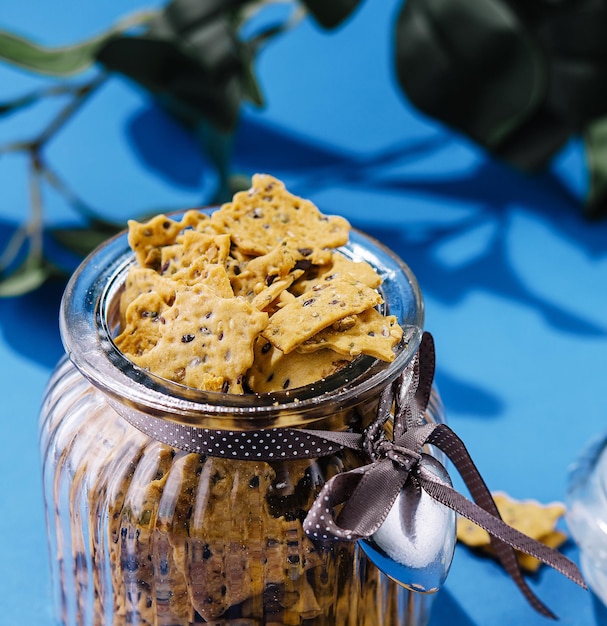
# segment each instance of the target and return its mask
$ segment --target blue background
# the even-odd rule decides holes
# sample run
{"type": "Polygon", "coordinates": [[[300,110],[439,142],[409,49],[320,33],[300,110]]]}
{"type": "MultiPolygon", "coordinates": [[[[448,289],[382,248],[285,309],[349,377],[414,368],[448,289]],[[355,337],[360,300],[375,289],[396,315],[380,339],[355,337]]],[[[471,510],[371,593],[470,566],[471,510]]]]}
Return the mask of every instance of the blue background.
{"type": "MultiPolygon", "coordinates": [[[[257,70],[267,103],[263,110],[246,106],[236,137],[234,170],[248,174],[261,170],[282,178],[293,192],[312,198],[325,213],[339,213],[397,251],[419,277],[426,301],[426,327],[436,337],[438,365],[437,378],[451,425],[464,440],[491,488],[546,502],[564,499],[568,468],[589,440],[605,430],[607,413],[607,222],[591,223],[582,218],[581,203],[587,178],[582,147],[573,141],[559,156],[550,172],[531,178],[494,161],[464,138],[416,112],[396,86],[392,58],[392,26],[399,2],[367,0],[352,18],[336,31],[326,33],[308,21],[268,46],[258,59],[257,70]]],[[[56,319],[63,283],[54,283],[23,297],[0,300],[0,558],[0,625],[51,626],[52,618],[37,434],[37,415],[44,386],[62,351],[56,319]]],[[[190,207],[211,199],[217,176],[192,139],[134,85],[113,77],[51,142],[45,153],[50,164],[80,196],[104,215],[124,219],[146,211],[190,207]]],[[[435,605],[431,626],[543,625],[549,622],[533,612],[498,565],[458,546],[451,574],[435,605]]],[[[131,0],[93,3],[29,0],[3,4],[0,25],[52,45],[71,43],[102,30],[126,12],[145,4],[131,0]]],[[[601,623],[592,596],[547,567],[529,582],[565,625],[590,626],[601,623]]],[[[4,243],[28,214],[27,163],[21,155],[0,156],[0,243],[4,243]]],[[[33,135],[60,107],[59,99],[0,120],[0,143],[33,135]]],[[[0,65],[0,101],[8,100],[49,81],[0,65]]],[[[75,213],[55,192],[44,189],[45,218],[50,226],[75,223],[75,213]]],[[[68,269],[77,261],[51,250],[68,269]]],[[[568,543],[564,552],[577,562],[577,548],[568,543]]]]}

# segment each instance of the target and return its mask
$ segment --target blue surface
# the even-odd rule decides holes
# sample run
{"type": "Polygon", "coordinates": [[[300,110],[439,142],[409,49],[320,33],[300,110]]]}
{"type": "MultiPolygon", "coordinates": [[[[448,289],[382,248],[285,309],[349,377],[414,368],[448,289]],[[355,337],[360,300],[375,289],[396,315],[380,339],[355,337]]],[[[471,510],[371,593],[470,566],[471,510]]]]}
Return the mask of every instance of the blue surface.
{"type": "MultiPolygon", "coordinates": [[[[340,213],[396,250],[418,275],[426,298],[427,327],[435,336],[438,354],[437,379],[452,427],[462,436],[491,488],[546,502],[563,499],[568,467],[588,440],[607,426],[607,223],[589,223],[582,218],[579,199],[584,194],[586,174],[581,146],[573,143],[565,149],[550,173],[532,179],[494,162],[469,142],[416,113],[395,86],[390,57],[390,29],[398,2],[366,2],[354,18],[335,32],[326,34],[307,22],[263,51],[257,67],[268,104],[264,110],[246,109],[236,140],[234,169],[247,173],[264,170],[284,179],[293,191],[312,198],[327,213],[340,213]]],[[[0,591],[0,625],[52,625],[37,434],[37,413],[46,380],[62,351],[57,325],[57,308],[63,284],[53,284],[25,297],[0,301],[0,451],[0,591]]],[[[195,205],[209,200],[217,177],[192,140],[134,86],[116,78],[95,95],[47,149],[48,160],[81,196],[105,215],[129,217],[142,211],[195,205]]],[[[499,566],[458,546],[452,572],[436,603],[431,626],[545,625],[548,621],[532,612],[499,566]]],[[[0,26],[15,29],[48,44],[68,43],[99,31],[125,12],[144,4],[129,0],[101,3],[29,2],[3,5],[0,26]]],[[[565,625],[592,626],[607,622],[595,609],[592,596],[547,567],[530,580],[533,587],[565,625]]],[[[0,158],[0,242],[4,242],[28,212],[26,165],[21,156],[0,158]]],[[[56,105],[36,107],[17,116],[0,119],[0,142],[25,136],[43,123],[56,105]]],[[[0,65],[0,101],[46,82],[0,65]]],[[[77,218],[58,196],[47,190],[45,197],[48,224],[71,223],[77,218]]],[[[577,561],[576,547],[567,545],[564,552],[577,561]]]]}

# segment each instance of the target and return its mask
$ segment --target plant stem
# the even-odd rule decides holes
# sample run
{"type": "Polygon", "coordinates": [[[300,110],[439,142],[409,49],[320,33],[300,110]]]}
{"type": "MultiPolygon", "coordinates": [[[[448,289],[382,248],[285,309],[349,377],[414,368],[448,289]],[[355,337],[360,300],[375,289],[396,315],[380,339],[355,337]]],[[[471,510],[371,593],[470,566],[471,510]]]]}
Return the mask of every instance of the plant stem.
{"type": "Polygon", "coordinates": [[[38,153],[32,151],[30,163],[30,176],[29,183],[32,213],[28,225],[30,243],[30,247],[27,260],[40,262],[43,258],[43,206],[40,179],[43,166],[38,153]]]}
{"type": "Polygon", "coordinates": [[[33,142],[35,150],[39,150],[45,144],[63,127],[72,116],[84,103],[88,96],[89,96],[104,83],[108,76],[106,72],[101,72],[91,81],[81,86],[75,90],[74,98],[66,105],[33,142]]]}
{"type": "Polygon", "coordinates": [[[16,258],[25,242],[27,241],[29,228],[29,224],[21,224],[10,238],[0,256],[0,274],[7,269],[16,258]]]}
{"type": "Polygon", "coordinates": [[[90,218],[96,219],[91,209],[74,194],[55,174],[45,163],[42,152],[48,143],[72,117],[85,101],[107,78],[107,73],[99,73],[93,80],[81,85],[57,85],[39,92],[36,97],[72,94],[72,98],[49,123],[38,136],[32,140],[12,142],[0,147],[0,154],[10,152],[26,152],[29,156],[29,183],[31,206],[31,214],[27,223],[19,227],[9,240],[0,256],[0,271],[7,269],[16,258],[25,244],[29,241],[29,248],[26,261],[31,264],[41,263],[43,259],[43,202],[41,184],[43,177],[66,197],[77,210],[90,218]]]}

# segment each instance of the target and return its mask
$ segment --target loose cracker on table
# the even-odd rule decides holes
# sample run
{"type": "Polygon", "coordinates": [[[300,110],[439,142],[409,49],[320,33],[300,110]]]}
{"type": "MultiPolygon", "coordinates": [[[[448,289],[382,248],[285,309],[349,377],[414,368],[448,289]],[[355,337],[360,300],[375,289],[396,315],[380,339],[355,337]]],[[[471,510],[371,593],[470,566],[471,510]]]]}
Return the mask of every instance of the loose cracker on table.
{"type": "Polygon", "coordinates": [[[395,359],[394,348],[402,338],[403,332],[395,316],[384,316],[372,308],[350,318],[353,322],[348,324],[346,328],[340,330],[339,325],[342,320],[325,329],[298,345],[296,351],[303,353],[315,352],[320,349],[329,348],[343,355],[356,356],[364,354],[389,362],[395,359]]]}
{"type": "Polygon", "coordinates": [[[287,353],[328,326],[347,316],[360,313],[382,302],[380,294],[350,276],[339,276],[332,280],[325,280],[280,309],[271,316],[267,326],[261,334],[282,352],[287,353]]]}
{"type": "MultiPolygon", "coordinates": [[[[557,548],[567,540],[567,535],[555,527],[558,521],[564,514],[566,510],[562,503],[553,503],[545,505],[533,500],[518,501],[503,493],[499,492],[492,494],[503,521],[528,536],[539,541],[552,548],[557,548]]],[[[457,523],[457,539],[472,548],[478,548],[492,555],[490,539],[489,535],[486,531],[467,519],[459,517],[457,523]]],[[[531,556],[517,551],[517,558],[521,567],[529,571],[536,571],[542,563],[531,556]]]]}
{"type": "Polygon", "coordinates": [[[178,291],[172,306],[163,313],[160,326],[160,336],[154,347],[143,355],[130,357],[135,363],[161,377],[196,388],[222,392],[242,393],[242,377],[253,361],[253,342],[267,324],[268,314],[256,310],[243,298],[222,298],[209,291],[205,294],[202,287],[198,290],[178,291]]]}
{"type": "Polygon", "coordinates": [[[254,352],[255,356],[252,367],[247,371],[246,382],[253,391],[260,393],[284,390],[304,386],[331,375],[355,357],[340,354],[330,349],[319,350],[311,354],[303,354],[296,351],[285,354],[261,336],[255,343],[254,352]]]}
{"type": "Polygon", "coordinates": [[[346,219],[336,216],[324,216],[313,203],[289,193],[282,182],[270,175],[256,174],[253,178],[251,189],[237,193],[231,203],[224,204],[221,209],[212,215],[211,220],[218,232],[229,232],[235,245],[247,254],[262,255],[267,253],[286,237],[299,238],[305,247],[311,250],[311,257],[327,248],[335,248],[347,244],[350,226],[346,219]]]}

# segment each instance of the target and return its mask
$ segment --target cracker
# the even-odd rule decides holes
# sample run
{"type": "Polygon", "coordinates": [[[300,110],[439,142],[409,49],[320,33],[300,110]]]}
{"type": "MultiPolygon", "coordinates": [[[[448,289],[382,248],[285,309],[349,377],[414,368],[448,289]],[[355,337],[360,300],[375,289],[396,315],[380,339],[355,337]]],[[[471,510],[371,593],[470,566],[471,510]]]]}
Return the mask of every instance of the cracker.
{"type": "Polygon", "coordinates": [[[354,261],[346,257],[342,254],[338,252],[333,252],[331,261],[332,267],[329,274],[349,274],[369,287],[374,289],[380,286],[382,279],[372,266],[366,262],[362,261],[354,261]]]}
{"type": "Polygon", "coordinates": [[[283,278],[278,280],[273,281],[270,285],[266,287],[254,296],[251,302],[254,307],[259,310],[265,310],[290,287],[294,280],[295,280],[304,272],[301,270],[295,270],[283,278]]]}
{"type": "Polygon", "coordinates": [[[164,313],[161,320],[160,337],[153,349],[133,359],[135,363],[161,377],[196,388],[222,392],[243,393],[242,377],[253,361],[253,344],[256,337],[267,324],[267,314],[257,311],[243,298],[222,298],[200,287],[200,291],[187,290],[177,292],[173,306],[164,313]]]}
{"type": "Polygon", "coordinates": [[[163,246],[172,244],[183,228],[182,224],[171,219],[163,214],[159,214],[150,220],[144,223],[140,223],[134,220],[128,220],[128,241],[131,248],[135,254],[138,264],[142,267],[154,267],[157,258],[153,251],[163,246]]]}
{"type": "Polygon", "coordinates": [[[139,295],[126,307],[125,322],[122,333],[115,338],[114,342],[121,351],[132,358],[143,355],[157,345],[161,335],[161,323],[162,315],[167,311],[169,307],[165,300],[158,292],[147,292],[139,295]]]}
{"type": "Polygon", "coordinates": [[[160,273],[165,276],[170,276],[180,269],[191,265],[195,262],[215,264],[224,264],[229,254],[231,242],[229,234],[212,235],[191,230],[187,230],[177,237],[175,244],[164,246],[161,250],[161,262],[160,273]]]}
{"type": "Polygon", "coordinates": [[[211,291],[216,295],[226,298],[234,297],[234,295],[228,275],[224,266],[219,264],[210,264],[201,258],[195,260],[192,264],[177,270],[170,279],[191,287],[195,290],[200,286],[211,291]]]}
{"type": "Polygon", "coordinates": [[[211,234],[218,234],[212,225],[210,215],[195,209],[191,209],[185,212],[181,220],[182,229],[191,228],[196,231],[211,234]]]}
{"type": "Polygon", "coordinates": [[[264,312],[265,311],[271,316],[277,311],[282,308],[287,304],[294,301],[296,298],[291,292],[287,290],[283,290],[271,303],[263,308],[264,312]]]}
{"type": "Polygon", "coordinates": [[[313,258],[327,248],[335,248],[347,244],[350,225],[344,218],[334,216],[324,216],[313,203],[291,194],[285,188],[284,183],[269,175],[254,174],[251,189],[236,194],[231,203],[224,204],[221,209],[212,215],[212,222],[219,232],[230,232],[235,245],[247,254],[260,255],[268,253],[282,240],[286,237],[298,238],[311,252],[309,256],[313,258]]]}
{"type": "MultiPolygon", "coordinates": [[[[246,264],[245,269],[232,276],[231,281],[236,295],[242,295],[250,299],[278,280],[282,280],[294,271],[298,271],[297,278],[303,273],[302,264],[307,268],[311,262],[307,259],[308,249],[300,249],[296,241],[290,238],[285,238],[268,253],[251,259],[246,264]]],[[[294,281],[293,276],[288,286],[294,281]]]]}
{"type": "Polygon", "coordinates": [[[350,276],[341,276],[331,280],[326,280],[277,311],[271,318],[262,335],[281,351],[287,353],[328,326],[350,315],[360,313],[381,303],[381,297],[378,292],[368,287],[350,276]]]}
{"type": "Polygon", "coordinates": [[[246,376],[247,385],[254,391],[260,393],[291,389],[307,385],[326,377],[332,374],[349,362],[354,357],[342,355],[330,349],[319,350],[311,354],[304,354],[294,351],[288,354],[283,353],[264,338],[258,338],[255,345],[255,355],[253,364],[246,376]]]}
{"type": "MultiPolygon", "coordinates": [[[[205,390],[244,392],[242,381],[252,365],[254,340],[272,343],[278,353],[273,356],[286,368],[280,385],[303,385],[328,375],[361,353],[388,361],[394,358],[393,348],[403,334],[393,317],[384,318],[372,308],[382,301],[377,289],[382,279],[368,263],[353,261],[334,249],[348,241],[349,225],[344,218],[324,216],[312,203],[287,192],[283,183],[268,175],[255,175],[251,190],[240,193],[212,215],[193,210],[187,211],[179,223],[161,214],[144,224],[129,222],[129,242],[135,251],[138,267],[129,273],[120,306],[121,333],[116,343],[137,364],[162,377],[205,390]],[[207,328],[209,336],[199,336],[206,315],[216,316],[222,325],[233,325],[229,336],[219,328],[207,328]],[[153,307],[157,322],[144,318],[153,307]],[[284,358],[299,346],[298,355],[284,358]]],[[[262,361],[256,379],[269,376],[266,360],[262,361]]]]}
{"type": "Polygon", "coordinates": [[[126,323],[126,309],[140,294],[156,292],[167,304],[171,304],[175,294],[175,285],[161,276],[154,270],[136,266],[132,266],[129,270],[125,282],[124,292],[121,296],[120,305],[120,318],[122,328],[126,323]]]}
{"type": "MultiPolygon", "coordinates": [[[[567,537],[564,533],[554,528],[565,512],[565,506],[561,503],[555,503],[544,505],[534,500],[516,501],[506,494],[500,492],[492,494],[503,521],[528,536],[549,546],[556,548],[566,541],[567,537]]],[[[479,548],[492,555],[489,534],[472,522],[459,516],[457,523],[457,539],[470,547],[479,548]]],[[[520,565],[530,571],[534,571],[538,569],[541,563],[535,558],[517,551],[517,557],[520,565]]]]}
{"type": "Polygon", "coordinates": [[[391,362],[395,357],[394,348],[402,338],[403,332],[395,316],[384,316],[375,309],[368,309],[360,314],[346,318],[321,331],[296,347],[298,352],[309,353],[325,348],[329,348],[343,355],[356,356],[364,354],[386,361],[391,362]],[[340,328],[339,324],[344,322],[348,321],[344,328],[340,328]]]}
{"type": "MultiPolygon", "coordinates": [[[[537,539],[550,548],[557,549],[568,540],[567,534],[559,530],[555,530],[537,539]]],[[[523,553],[517,552],[517,558],[521,567],[527,571],[532,572],[536,572],[543,563],[530,555],[523,553]]]]}
{"type": "Polygon", "coordinates": [[[375,290],[381,284],[382,280],[373,267],[364,261],[354,261],[349,259],[339,252],[333,250],[330,262],[311,269],[311,271],[294,285],[292,291],[296,295],[300,295],[326,280],[328,277],[347,274],[355,278],[375,290]]]}

